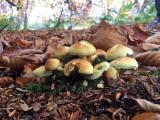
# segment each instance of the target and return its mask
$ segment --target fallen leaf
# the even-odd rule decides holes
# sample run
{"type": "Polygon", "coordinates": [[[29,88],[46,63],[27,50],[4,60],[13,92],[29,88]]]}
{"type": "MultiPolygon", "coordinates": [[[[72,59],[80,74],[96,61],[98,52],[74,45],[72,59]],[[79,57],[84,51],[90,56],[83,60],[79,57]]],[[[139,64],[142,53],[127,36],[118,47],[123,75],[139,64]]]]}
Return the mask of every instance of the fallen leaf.
{"type": "Polygon", "coordinates": [[[70,120],[75,120],[79,117],[80,111],[75,111],[77,112],[72,112],[70,120]]]}
{"type": "Polygon", "coordinates": [[[158,104],[151,103],[151,102],[144,99],[134,99],[142,109],[143,109],[147,112],[151,112],[160,113],[160,105],[158,104]]]}
{"type": "Polygon", "coordinates": [[[3,86],[9,85],[13,83],[14,83],[14,81],[12,77],[0,77],[0,85],[3,86]]]}
{"type": "Polygon", "coordinates": [[[152,36],[148,37],[145,41],[145,43],[155,44],[160,45],[160,32],[158,32],[152,36]]]}
{"type": "Polygon", "coordinates": [[[23,103],[19,103],[19,104],[23,111],[28,111],[29,109],[28,105],[24,102],[23,103]]]}
{"type": "Polygon", "coordinates": [[[160,67],[160,51],[151,51],[153,52],[150,51],[148,52],[140,53],[135,56],[135,59],[139,62],[140,62],[144,65],[149,66],[153,66],[160,67]]]}
{"type": "Polygon", "coordinates": [[[90,120],[111,120],[107,115],[103,114],[102,114],[98,116],[92,116],[90,120]]]}
{"type": "Polygon", "coordinates": [[[147,43],[144,43],[142,46],[142,48],[146,51],[151,50],[155,48],[160,48],[160,45],[147,43]]]}
{"type": "Polygon", "coordinates": [[[12,46],[5,48],[2,53],[3,56],[16,56],[20,54],[18,53],[20,53],[22,49],[16,46],[12,46]]]}
{"type": "Polygon", "coordinates": [[[15,115],[16,111],[17,110],[12,110],[14,111],[10,112],[8,116],[11,117],[15,115]]]}
{"type": "Polygon", "coordinates": [[[160,114],[156,113],[148,112],[144,113],[143,113],[135,115],[132,119],[133,120],[160,120],[160,114]]]}
{"type": "Polygon", "coordinates": [[[127,45],[127,41],[125,37],[123,36],[115,29],[110,25],[108,24],[106,24],[106,26],[101,27],[96,33],[93,37],[91,37],[89,41],[97,48],[105,50],[107,50],[117,44],[122,44],[126,46],[127,45]]]}
{"type": "Polygon", "coordinates": [[[41,104],[39,103],[34,103],[33,102],[32,107],[34,111],[39,111],[41,107],[41,104]]]}

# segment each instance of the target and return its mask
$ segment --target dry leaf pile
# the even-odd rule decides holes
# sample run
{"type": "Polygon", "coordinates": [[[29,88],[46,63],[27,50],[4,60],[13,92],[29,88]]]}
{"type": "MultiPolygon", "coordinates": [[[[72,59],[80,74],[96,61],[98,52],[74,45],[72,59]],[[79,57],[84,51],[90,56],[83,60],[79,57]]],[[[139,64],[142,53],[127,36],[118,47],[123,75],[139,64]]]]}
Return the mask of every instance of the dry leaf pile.
{"type": "MultiPolygon", "coordinates": [[[[149,120],[147,119],[159,120],[160,112],[160,75],[159,68],[160,64],[159,55],[159,32],[151,36],[147,33],[153,33],[154,28],[147,32],[144,24],[122,25],[114,26],[102,21],[101,23],[94,26],[89,29],[83,30],[47,30],[31,31],[27,30],[21,31],[3,31],[0,35],[0,102],[0,119],[3,120],[15,119],[34,120],[109,120],[149,120]],[[92,64],[94,68],[99,60],[104,60],[104,56],[101,54],[105,54],[113,49],[116,44],[120,44],[126,46],[127,50],[132,49],[134,54],[130,54],[132,52],[122,52],[124,57],[122,57],[114,58],[114,54],[111,51],[110,59],[106,57],[108,62],[112,66],[106,71],[101,74],[104,77],[99,77],[100,80],[95,89],[89,89],[77,95],[68,90],[59,93],[59,95],[55,97],[51,94],[29,91],[25,87],[32,82],[39,83],[42,79],[34,76],[33,71],[37,69],[41,66],[40,72],[42,73],[46,72],[44,66],[49,59],[58,59],[61,63],[55,72],[57,75],[68,74],[63,71],[66,61],[62,61],[64,57],[56,57],[56,50],[61,48],[63,46],[69,47],[77,43],[82,40],[87,41],[95,46],[97,51],[95,55],[86,56],[80,56],[84,61],[88,61],[92,64]],[[130,58],[135,59],[139,62],[139,68],[136,70],[132,70],[116,68],[115,64],[117,59],[123,64],[131,65],[129,61],[124,63],[122,58],[125,58],[128,53],[130,58]],[[92,63],[94,59],[97,60],[93,63],[92,63]],[[95,58],[99,55],[98,59],[95,58]]],[[[52,80],[52,84],[49,84],[52,91],[57,87],[52,80]]],[[[83,85],[86,86],[90,84],[87,79],[83,79],[83,85]]],[[[80,74],[77,78],[83,78],[80,74]]],[[[78,58],[76,55],[73,60],[78,58]]],[[[135,66],[129,66],[134,69],[135,66]]],[[[55,79],[54,75],[51,79],[55,79]]],[[[121,52],[122,48],[118,50],[121,52]]],[[[51,65],[47,68],[50,69],[51,65]]],[[[84,72],[90,72],[89,70],[84,72]]],[[[50,75],[50,73],[44,75],[50,75]]]]}

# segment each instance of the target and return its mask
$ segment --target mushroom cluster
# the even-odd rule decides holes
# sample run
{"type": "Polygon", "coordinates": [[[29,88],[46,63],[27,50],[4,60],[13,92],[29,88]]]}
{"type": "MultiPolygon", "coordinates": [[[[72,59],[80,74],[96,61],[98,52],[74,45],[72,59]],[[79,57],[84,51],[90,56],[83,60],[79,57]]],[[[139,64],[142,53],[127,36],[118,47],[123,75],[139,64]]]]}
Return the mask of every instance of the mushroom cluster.
{"type": "MultiPolygon", "coordinates": [[[[107,51],[102,50],[100,49],[96,49],[93,45],[86,41],[80,41],[69,47],[65,46],[60,47],[56,50],[54,58],[50,59],[46,61],[45,65],[41,66],[33,71],[34,76],[39,76],[48,72],[49,71],[58,71],[60,72],[66,77],[73,75],[72,73],[77,73],[77,74],[85,76],[85,83],[87,79],[88,80],[94,80],[99,78],[103,76],[104,77],[110,79],[117,79],[119,75],[118,73],[118,69],[134,69],[134,70],[138,68],[138,64],[136,60],[133,58],[127,56],[127,55],[131,55],[133,54],[133,50],[127,47],[120,44],[118,44],[114,46],[107,51]],[[66,59],[64,63],[64,58],[68,58],[66,63],[66,59]],[[99,62],[94,62],[97,61],[99,62]]],[[[98,84],[97,87],[99,86],[98,84]]]]}

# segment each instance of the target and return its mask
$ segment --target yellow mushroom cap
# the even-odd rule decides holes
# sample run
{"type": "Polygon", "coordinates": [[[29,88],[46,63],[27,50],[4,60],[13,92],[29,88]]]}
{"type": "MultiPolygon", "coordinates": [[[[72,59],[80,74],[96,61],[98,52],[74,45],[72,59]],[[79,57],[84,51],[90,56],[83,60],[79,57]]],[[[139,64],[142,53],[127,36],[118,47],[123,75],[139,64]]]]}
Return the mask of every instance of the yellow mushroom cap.
{"type": "Polygon", "coordinates": [[[92,55],[96,53],[96,49],[93,45],[86,41],[82,41],[78,42],[72,45],[69,49],[69,54],[71,55],[86,56],[92,55]]]}
{"type": "Polygon", "coordinates": [[[69,62],[70,63],[65,64],[64,73],[64,75],[69,76],[72,71],[73,71],[77,66],[79,73],[84,74],[92,74],[93,72],[93,67],[91,63],[89,61],[80,59],[75,59],[69,62]]]}
{"type": "Polygon", "coordinates": [[[102,62],[100,63],[95,66],[94,67],[93,74],[88,78],[92,80],[99,78],[101,75],[102,77],[103,72],[108,70],[110,66],[111,65],[107,62],[102,62]]]}
{"type": "Polygon", "coordinates": [[[118,69],[137,69],[138,68],[138,64],[136,60],[134,58],[128,57],[122,56],[124,57],[120,57],[112,61],[111,60],[110,66],[115,68],[118,69]]]}
{"type": "Polygon", "coordinates": [[[33,71],[33,75],[35,76],[39,76],[47,72],[45,68],[45,66],[41,66],[37,68],[33,71]]]}
{"type": "Polygon", "coordinates": [[[61,65],[61,62],[57,59],[48,59],[45,64],[45,69],[50,71],[55,70],[61,65]]]}
{"type": "Polygon", "coordinates": [[[55,56],[58,57],[67,55],[69,51],[69,47],[65,46],[61,46],[63,47],[58,48],[55,53],[55,56]]]}
{"type": "Polygon", "coordinates": [[[105,72],[105,75],[104,73],[105,78],[111,79],[115,79],[114,80],[118,78],[119,75],[117,70],[115,68],[111,67],[105,72]]]}
{"type": "Polygon", "coordinates": [[[121,56],[133,55],[131,54],[133,54],[133,50],[127,47],[120,44],[118,44],[114,46],[108,50],[105,56],[107,60],[113,60],[121,56]]]}

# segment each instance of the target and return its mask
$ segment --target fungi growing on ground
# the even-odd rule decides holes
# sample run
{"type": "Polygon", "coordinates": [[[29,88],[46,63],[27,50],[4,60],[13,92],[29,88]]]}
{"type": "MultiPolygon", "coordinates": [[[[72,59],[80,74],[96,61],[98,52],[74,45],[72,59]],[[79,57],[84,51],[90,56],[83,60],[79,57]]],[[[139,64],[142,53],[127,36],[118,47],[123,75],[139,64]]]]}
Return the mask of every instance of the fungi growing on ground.
{"type": "Polygon", "coordinates": [[[119,74],[117,70],[113,67],[111,67],[104,73],[104,77],[108,79],[112,79],[116,80],[119,76],[119,74]]]}
{"type": "Polygon", "coordinates": [[[132,55],[133,54],[133,50],[127,47],[120,44],[118,44],[114,46],[108,50],[105,56],[107,61],[108,60],[110,60],[108,61],[113,60],[119,57],[123,56],[132,55]]]}
{"type": "Polygon", "coordinates": [[[86,41],[82,41],[78,42],[72,45],[69,49],[69,54],[72,55],[76,55],[81,57],[82,58],[86,59],[87,56],[94,55],[96,52],[96,48],[91,44],[86,41]]]}
{"type": "Polygon", "coordinates": [[[61,69],[63,64],[57,59],[48,59],[45,64],[45,69],[49,71],[57,70],[61,69]]]}
{"type": "Polygon", "coordinates": [[[138,64],[136,60],[134,58],[128,57],[120,57],[116,59],[112,61],[111,60],[110,66],[115,68],[118,69],[132,69],[136,70],[138,68],[138,64]]]}
{"type": "Polygon", "coordinates": [[[37,77],[44,75],[42,74],[46,74],[48,72],[45,68],[45,66],[41,66],[37,68],[33,71],[33,75],[35,76],[39,76],[37,77]]]}
{"type": "Polygon", "coordinates": [[[94,65],[93,74],[88,78],[92,80],[93,80],[98,78],[102,76],[103,72],[108,70],[110,66],[111,65],[107,62],[103,62],[99,64],[98,63],[95,67],[94,65]]]}
{"type": "Polygon", "coordinates": [[[64,56],[68,54],[69,51],[69,47],[65,46],[61,46],[63,47],[58,48],[55,53],[55,57],[59,58],[64,56]]]}
{"type": "Polygon", "coordinates": [[[72,71],[76,68],[77,68],[79,73],[87,75],[89,75],[93,73],[93,67],[91,63],[89,61],[81,59],[75,59],[69,62],[70,63],[65,64],[64,70],[64,74],[65,76],[69,76],[72,71]]]}

